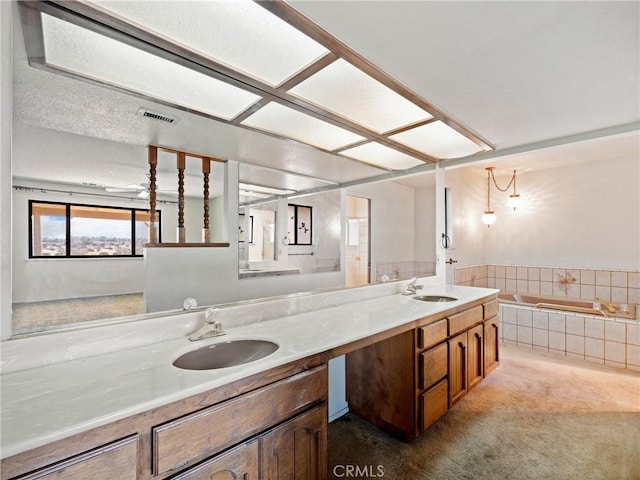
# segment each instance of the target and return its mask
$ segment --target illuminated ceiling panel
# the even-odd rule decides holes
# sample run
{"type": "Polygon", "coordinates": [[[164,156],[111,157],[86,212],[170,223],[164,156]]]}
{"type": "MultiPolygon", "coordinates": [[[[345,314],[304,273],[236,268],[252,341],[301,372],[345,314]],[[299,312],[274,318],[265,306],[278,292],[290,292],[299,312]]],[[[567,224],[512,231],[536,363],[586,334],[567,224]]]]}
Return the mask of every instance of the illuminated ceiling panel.
{"type": "Polygon", "coordinates": [[[439,120],[416,128],[399,133],[390,137],[395,140],[417,150],[434,156],[441,159],[447,159],[463,157],[483,150],[482,148],[439,120]]]}
{"type": "Polygon", "coordinates": [[[422,161],[381,144],[372,142],[363,145],[342,151],[341,154],[374,165],[393,170],[400,170],[409,168],[424,164],[422,161]]]}
{"type": "Polygon", "coordinates": [[[42,14],[42,23],[46,61],[47,65],[62,69],[84,77],[96,80],[201,112],[227,119],[231,119],[260,98],[253,94],[117,41],[48,15],[42,14]]]}
{"type": "Polygon", "coordinates": [[[98,0],[93,3],[135,22],[168,39],[235,69],[274,86],[281,83],[328,52],[328,50],[290,25],[250,0],[219,1],[209,2],[201,1],[181,2],[177,8],[175,2],[154,2],[151,9],[149,2],[123,1],[106,1],[98,0]]]}
{"type": "Polygon", "coordinates": [[[271,102],[240,123],[241,124],[301,141],[327,150],[331,150],[363,140],[363,137],[354,133],[277,103],[271,102]]]}
{"type": "Polygon", "coordinates": [[[344,60],[340,59],[334,62],[293,88],[288,92],[314,103],[337,114],[380,133],[392,130],[423,120],[433,118],[430,114],[416,105],[344,60]]]}

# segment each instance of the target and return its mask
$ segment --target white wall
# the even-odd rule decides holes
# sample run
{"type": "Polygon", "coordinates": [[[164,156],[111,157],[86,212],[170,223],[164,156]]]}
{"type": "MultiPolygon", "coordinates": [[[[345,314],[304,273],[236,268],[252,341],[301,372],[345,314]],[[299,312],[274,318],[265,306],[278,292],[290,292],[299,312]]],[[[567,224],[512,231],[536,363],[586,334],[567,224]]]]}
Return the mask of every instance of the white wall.
{"type": "MultiPolygon", "coordinates": [[[[475,166],[446,170],[446,186],[453,188],[454,231],[454,249],[447,251],[447,258],[451,256],[459,261],[454,267],[482,264],[511,264],[515,265],[640,270],[640,160],[636,158],[612,159],[544,170],[517,172],[517,183],[523,204],[515,213],[505,204],[509,193],[500,193],[492,185],[491,206],[497,216],[497,222],[488,229],[479,219],[486,208],[486,172],[475,166]]],[[[498,183],[502,186],[509,182],[509,177],[497,177],[498,183]]]]}
{"type": "Polygon", "coordinates": [[[640,158],[627,158],[597,161],[569,167],[518,173],[518,189],[524,205],[515,213],[501,202],[495,201],[495,210],[498,220],[486,233],[487,263],[571,267],[640,270],[640,158]]]}
{"type": "Polygon", "coordinates": [[[0,6],[0,311],[1,335],[2,339],[8,338],[11,333],[12,294],[11,277],[11,183],[12,115],[12,2],[1,1],[0,6]]]}
{"type": "Polygon", "coordinates": [[[450,188],[452,199],[453,239],[452,248],[443,251],[446,260],[453,259],[459,262],[451,265],[446,265],[446,277],[448,283],[454,283],[453,269],[458,267],[486,263],[485,237],[487,233],[487,227],[479,220],[486,207],[486,179],[476,168],[467,168],[450,169],[445,171],[445,186],[450,188]]]}

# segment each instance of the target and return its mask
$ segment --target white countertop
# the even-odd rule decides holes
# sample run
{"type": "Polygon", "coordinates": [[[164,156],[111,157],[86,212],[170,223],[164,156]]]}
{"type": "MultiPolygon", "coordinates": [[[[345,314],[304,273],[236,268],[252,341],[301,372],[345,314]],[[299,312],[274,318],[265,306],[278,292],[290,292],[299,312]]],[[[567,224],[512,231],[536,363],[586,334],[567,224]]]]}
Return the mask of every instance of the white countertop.
{"type": "Polygon", "coordinates": [[[444,294],[456,297],[458,301],[443,303],[421,302],[399,294],[386,296],[283,317],[227,329],[227,335],[191,343],[186,337],[79,359],[11,372],[1,375],[1,454],[4,458],[197,394],[263,371],[344,345],[439,312],[498,293],[495,289],[454,286],[421,289],[418,294],[444,294]],[[275,342],[280,347],[274,354],[255,362],[235,367],[204,371],[189,371],[176,368],[171,363],[181,354],[208,344],[237,339],[263,339],[275,342]]]}

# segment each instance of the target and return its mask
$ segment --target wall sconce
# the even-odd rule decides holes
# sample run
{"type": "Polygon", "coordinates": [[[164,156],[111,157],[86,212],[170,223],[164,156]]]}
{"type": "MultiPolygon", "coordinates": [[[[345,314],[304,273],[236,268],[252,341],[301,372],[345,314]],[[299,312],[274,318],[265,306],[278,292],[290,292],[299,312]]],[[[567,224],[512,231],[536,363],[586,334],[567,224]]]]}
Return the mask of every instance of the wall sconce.
{"type": "Polygon", "coordinates": [[[491,210],[490,199],[491,181],[500,192],[507,192],[513,184],[513,192],[509,197],[507,204],[515,210],[520,204],[520,196],[516,191],[516,170],[513,171],[513,174],[507,186],[502,188],[498,185],[494,175],[495,167],[486,167],[487,173],[487,208],[481,218],[483,223],[490,227],[497,219],[495,213],[491,210]]]}

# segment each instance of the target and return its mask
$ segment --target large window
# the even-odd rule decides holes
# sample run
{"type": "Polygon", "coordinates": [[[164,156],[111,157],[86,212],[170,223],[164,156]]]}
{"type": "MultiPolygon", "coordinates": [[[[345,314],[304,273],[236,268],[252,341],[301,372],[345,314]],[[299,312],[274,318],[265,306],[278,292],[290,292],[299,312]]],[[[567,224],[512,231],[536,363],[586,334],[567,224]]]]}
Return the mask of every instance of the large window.
{"type": "MultiPolygon", "coordinates": [[[[68,257],[141,256],[143,252],[143,245],[147,241],[150,222],[149,211],[138,209],[62,203],[41,202],[29,200],[30,236],[29,257],[68,257]]],[[[156,228],[160,233],[160,212],[156,211],[156,228]]]]}

